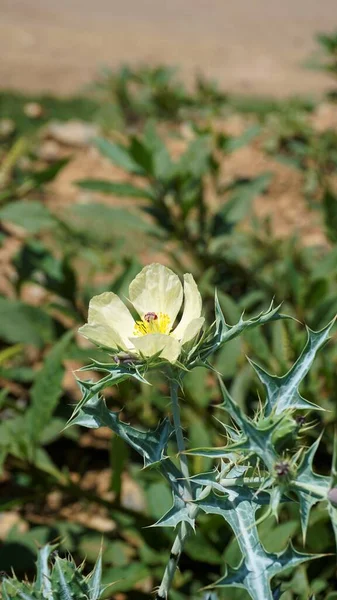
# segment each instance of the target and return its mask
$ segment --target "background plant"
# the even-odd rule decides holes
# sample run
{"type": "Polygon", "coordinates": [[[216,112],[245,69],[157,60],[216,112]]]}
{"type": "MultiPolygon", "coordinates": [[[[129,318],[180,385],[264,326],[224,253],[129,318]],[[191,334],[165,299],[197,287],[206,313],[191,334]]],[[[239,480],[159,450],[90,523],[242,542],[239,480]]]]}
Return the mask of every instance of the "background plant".
{"type": "MultiPolygon", "coordinates": [[[[269,222],[256,216],[255,203],[263,189],[279,205],[273,188],[278,165],[269,158],[267,167],[258,165],[250,175],[240,167],[225,179],[222,170],[231,161],[239,161],[241,153],[260,146],[275,135],[271,122],[277,121],[278,134],[286,142],[267,151],[292,159],[287,139],[300,137],[308,154],[314,142],[317,149],[314,161],[302,157],[299,172],[306,178],[310,168],[319,173],[318,160],[327,165],[332,144],[321,157],[319,137],[310,120],[316,104],[303,100],[278,102],[265,99],[227,97],[226,103],[216,109],[223,120],[238,110],[248,136],[224,133],[222,123],[203,99],[200,109],[181,108],[179,116],[161,116],[158,124],[145,124],[158,113],[137,109],[133,122],[110,118],[116,102],[112,95],[62,101],[54,98],[28,98],[20,95],[0,94],[1,117],[14,120],[15,130],[1,139],[1,164],[19,138],[24,138],[31,171],[36,172],[50,167],[39,158],[41,128],[51,119],[80,118],[101,123],[101,143],[125,148],[129,158],[131,146],[140,148],[137,175],[113,160],[110,182],[124,185],[107,188],[113,196],[82,187],[75,202],[58,204],[62,191],[57,186],[79,151],[62,147],[57,159],[71,159],[50,183],[41,182],[38,188],[17,193],[22,181],[20,160],[12,172],[1,212],[1,326],[0,378],[5,389],[1,397],[2,510],[6,512],[0,552],[1,568],[8,571],[13,564],[19,578],[27,573],[32,579],[37,541],[41,544],[61,538],[60,553],[72,551],[78,564],[87,556],[89,570],[95,562],[104,533],[103,582],[118,582],[106,594],[111,597],[144,598],[161,579],[174,531],[145,528],[171,507],[170,489],[155,470],[142,470],[142,459],[115,436],[77,428],[61,431],[78,396],[69,382],[72,378],[70,371],[94,359],[103,360],[101,352],[82,346],[74,332],[86,320],[86,307],[91,296],[107,289],[126,296],[128,284],[144,263],[160,256],[178,272],[192,271],[200,284],[208,320],[213,320],[213,288],[218,287],[219,301],[228,323],[237,323],[244,309],[246,319],[266,309],[272,298],[283,303],[282,311],[304,321],[314,330],[321,330],[336,314],[336,252],[333,221],[325,210],[320,186],[314,193],[315,219],[329,230],[329,243],[318,243],[290,234],[280,239],[269,222]],[[23,106],[34,99],[45,108],[38,120],[27,117],[23,106]],[[155,212],[159,183],[164,186],[166,201],[162,217],[155,212]],[[290,133],[279,113],[296,113],[290,133]],[[137,197],[139,188],[155,190],[155,197],[137,197]],[[173,165],[163,177],[156,162],[173,165]],[[50,368],[56,377],[47,395],[45,385],[50,379],[50,368]],[[158,143],[164,158],[159,159],[151,144],[158,143]],[[189,241],[177,233],[181,226],[189,233],[189,241]],[[204,204],[204,224],[200,229],[200,205],[204,204]],[[180,144],[179,155],[171,151],[176,141],[180,144]],[[303,136],[303,123],[307,121],[310,133],[303,136]],[[34,433],[34,418],[39,424],[34,433]]],[[[291,367],[305,345],[305,329],[295,321],[282,320],[249,331],[227,343],[212,359],[231,395],[249,417],[258,409],[257,392],[263,398],[263,387],[243,356],[247,355],[269,372],[281,375],[291,367]]],[[[224,560],[236,566],[241,555],[232,533],[219,516],[200,513],[198,534],[186,542],[171,598],[201,597],[197,590],[220,577],[224,560]]],[[[326,430],[316,455],[320,473],[329,474],[331,468],[336,399],[336,346],[333,341],[319,353],[300,390],[305,398],[329,410],[307,418],[322,427],[303,431],[303,442],[308,446],[314,442],[319,428],[326,430]]],[[[223,419],[224,413],[215,407],[222,399],[213,377],[196,368],[186,376],[182,418],[192,447],[224,446],[223,429],[214,417],[223,419]]],[[[152,373],[153,387],[130,381],[104,393],[112,410],[127,409],[120,417],[142,430],[151,429],[168,413],[165,383],[152,373]],[[163,394],[154,393],[158,384],[163,394]]],[[[314,590],[317,598],[334,597],[334,557],[325,557],[324,562],[314,561],[283,577],[283,599],[307,599],[314,590]]],[[[299,551],[303,547],[296,505],[282,505],[278,529],[271,517],[258,526],[260,538],[270,552],[282,551],[290,537],[299,551]]],[[[319,505],[312,508],[305,552],[335,552],[328,515],[319,505]]],[[[211,469],[210,457],[190,455],[191,474],[211,469]]],[[[219,590],[219,598],[244,598],[243,590],[219,590]]],[[[332,152],[328,177],[332,184],[335,170],[332,152]]],[[[85,179],[77,172],[73,179],[85,179]]]]}

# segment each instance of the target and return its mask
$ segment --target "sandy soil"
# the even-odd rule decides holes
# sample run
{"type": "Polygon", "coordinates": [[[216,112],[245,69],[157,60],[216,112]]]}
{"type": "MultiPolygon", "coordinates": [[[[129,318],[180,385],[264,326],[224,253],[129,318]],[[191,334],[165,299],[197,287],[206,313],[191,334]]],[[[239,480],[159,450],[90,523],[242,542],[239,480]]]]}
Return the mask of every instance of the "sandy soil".
{"type": "Polygon", "coordinates": [[[313,36],[318,31],[329,31],[337,26],[337,0],[253,0],[169,0],[94,0],[1,0],[0,41],[0,87],[34,91],[50,91],[60,93],[72,93],[91,80],[99,65],[117,66],[122,62],[139,62],[179,64],[186,78],[192,76],[197,69],[218,80],[228,91],[280,96],[299,93],[320,93],[329,86],[328,76],[303,69],[301,65],[315,47],[313,36]]]}

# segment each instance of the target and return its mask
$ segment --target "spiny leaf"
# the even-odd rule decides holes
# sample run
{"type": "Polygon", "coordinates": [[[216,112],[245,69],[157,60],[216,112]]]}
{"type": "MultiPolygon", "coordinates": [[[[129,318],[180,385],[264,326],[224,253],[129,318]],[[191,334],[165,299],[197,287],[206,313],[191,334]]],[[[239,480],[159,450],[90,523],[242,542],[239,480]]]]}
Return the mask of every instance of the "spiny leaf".
{"type": "Polygon", "coordinates": [[[21,582],[14,576],[3,580],[1,589],[4,600],[100,600],[104,591],[108,586],[101,584],[102,568],[102,558],[100,553],[93,571],[86,576],[83,575],[83,564],[77,567],[72,558],[62,559],[56,555],[49,561],[52,552],[55,547],[48,544],[41,548],[38,553],[36,582],[31,583],[25,582],[21,582]]]}
{"type": "Polygon", "coordinates": [[[101,549],[93,570],[90,574],[88,580],[88,584],[90,591],[90,600],[99,600],[99,599],[104,588],[102,585],[102,549],[101,549]]]}
{"type": "Polygon", "coordinates": [[[317,406],[306,400],[301,396],[298,389],[300,384],[308,372],[320,347],[325,343],[329,336],[330,331],[335,322],[335,318],[323,330],[316,332],[307,327],[308,337],[307,342],[303,351],[298,359],[291,369],[284,376],[280,377],[270,375],[266,371],[256,364],[250,361],[259,378],[266,388],[267,394],[265,409],[265,414],[269,415],[273,410],[277,415],[289,408],[296,409],[313,409],[322,410],[321,407],[317,406]]]}
{"type": "Polygon", "coordinates": [[[150,527],[177,527],[178,523],[186,522],[194,529],[195,522],[195,518],[191,514],[191,510],[194,506],[190,503],[186,503],[180,498],[174,494],[173,497],[174,501],[172,507],[153,525],[150,527]]]}
{"type": "MultiPolygon", "coordinates": [[[[227,412],[231,417],[240,430],[240,435],[234,439],[234,442],[227,444],[227,446],[215,448],[199,448],[188,451],[189,454],[211,457],[224,457],[236,450],[255,454],[260,457],[271,473],[278,457],[272,442],[272,438],[274,431],[279,427],[278,418],[265,429],[259,428],[257,424],[246,417],[240,408],[231,397],[227,389],[219,376],[220,389],[223,397],[223,402],[219,407],[227,412]]],[[[224,426],[228,432],[228,426],[224,425],[224,426]]]]}
{"type": "Polygon", "coordinates": [[[57,574],[57,583],[59,584],[60,596],[60,600],[73,600],[73,597],[71,589],[66,579],[63,566],[62,561],[59,557],[56,557],[55,562],[55,566],[53,572],[57,574]]]}
{"type": "Polygon", "coordinates": [[[37,572],[36,581],[34,587],[36,590],[40,590],[42,597],[48,600],[52,599],[52,588],[50,578],[50,571],[49,567],[48,562],[50,555],[57,546],[48,544],[39,549],[38,553],[37,562],[37,572]]]}
{"type": "Polygon", "coordinates": [[[132,447],[143,456],[145,466],[161,461],[169,439],[172,433],[172,427],[168,419],[164,419],[154,431],[142,432],[119,420],[119,412],[109,411],[104,400],[100,398],[96,395],[83,406],[77,415],[72,419],[71,424],[81,425],[90,428],[98,428],[104,426],[108,427],[128,443],[132,447]]]}
{"type": "Polygon", "coordinates": [[[237,568],[228,568],[225,576],[218,580],[212,587],[226,587],[231,586],[245,589],[253,600],[273,600],[273,595],[270,585],[271,578],[289,567],[293,567],[316,556],[299,553],[290,546],[279,554],[266,552],[259,539],[257,528],[255,524],[255,514],[258,507],[262,504],[269,504],[268,494],[262,493],[256,495],[253,490],[238,488],[229,490],[227,495],[220,497],[212,493],[206,498],[197,502],[199,508],[208,514],[219,514],[229,523],[239,544],[243,557],[237,568]]]}
{"type": "Polygon", "coordinates": [[[291,318],[279,313],[280,305],[274,308],[272,303],[267,310],[262,312],[258,315],[249,319],[245,320],[241,317],[236,325],[230,326],[226,321],[221,308],[218,297],[216,292],[215,297],[215,319],[214,328],[200,346],[200,350],[196,354],[190,366],[199,361],[204,361],[224,344],[235,338],[245,331],[278,319],[291,318]]]}
{"type": "Polygon", "coordinates": [[[93,363],[81,369],[82,371],[89,370],[96,370],[100,372],[105,372],[108,374],[103,377],[97,383],[90,380],[81,380],[77,379],[78,384],[82,392],[82,398],[75,407],[73,414],[70,420],[70,422],[87,402],[107,387],[115,385],[131,377],[143,383],[148,383],[141,373],[145,371],[145,367],[144,365],[121,363],[123,362],[107,364],[94,361],[93,363]]]}
{"type": "Polygon", "coordinates": [[[335,490],[337,490],[337,432],[335,432],[334,441],[334,445],[332,465],[331,469],[330,486],[329,495],[328,510],[332,525],[334,533],[336,546],[337,546],[337,504],[335,494],[335,490]]]}
{"type": "Polygon", "coordinates": [[[326,499],[330,485],[330,478],[325,476],[319,475],[313,472],[313,460],[321,439],[321,435],[312,446],[306,451],[298,468],[296,475],[296,479],[290,485],[291,490],[297,494],[300,504],[300,510],[301,524],[304,543],[305,543],[306,535],[310,513],[313,506],[318,502],[326,499]]]}

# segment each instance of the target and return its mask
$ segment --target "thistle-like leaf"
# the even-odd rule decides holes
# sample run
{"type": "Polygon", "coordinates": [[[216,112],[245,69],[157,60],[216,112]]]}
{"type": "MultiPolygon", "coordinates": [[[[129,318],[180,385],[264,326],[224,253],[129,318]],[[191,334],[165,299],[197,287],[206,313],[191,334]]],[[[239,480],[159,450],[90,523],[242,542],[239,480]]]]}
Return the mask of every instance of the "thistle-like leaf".
{"type": "Polygon", "coordinates": [[[78,568],[72,558],[62,559],[56,554],[51,559],[51,554],[54,548],[52,545],[47,545],[40,549],[38,553],[36,580],[31,584],[27,581],[21,582],[17,579],[15,575],[11,578],[7,577],[2,581],[1,592],[3,600],[100,600],[104,591],[108,586],[101,584],[102,569],[101,552],[99,556],[93,571],[86,576],[83,575],[83,564],[78,568]]]}
{"type": "Polygon", "coordinates": [[[52,575],[52,583],[55,588],[59,593],[60,598],[63,600],[72,600],[72,587],[68,583],[66,574],[65,563],[57,556],[55,560],[55,564],[52,575]]]}
{"type": "MultiPolygon", "coordinates": [[[[240,430],[240,437],[235,436],[234,442],[223,447],[213,448],[199,448],[191,450],[187,453],[201,456],[210,457],[224,457],[236,450],[255,455],[261,458],[271,473],[278,457],[272,442],[272,437],[279,424],[279,418],[272,422],[265,428],[259,428],[257,423],[248,418],[242,411],[240,407],[235,403],[221,379],[219,378],[220,387],[223,399],[223,403],[218,407],[224,410],[228,413],[240,430]]],[[[223,425],[227,431],[227,425],[223,425]]]]}
{"type": "Polygon", "coordinates": [[[244,465],[235,465],[232,469],[228,470],[224,473],[220,471],[214,470],[210,472],[203,473],[190,477],[190,483],[194,485],[194,484],[202,488],[209,488],[215,491],[222,493],[226,493],[228,488],[227,482],[235,480],[235,485],[240,485],[240,482],[242,482],[245,473],[249,467],[244,465]]]}
{"type": "Polygon", "coordinates": [[[315,358],[317,352],[326,341],[328,339],[330,331],[335,321],[335,318],[323,330],[316,332],[307,327],[308,338],[305,346],[300,356],[290,370],[283,377],[272,376],[259,366],[251,361],[250,362],[257,374],[260,380],[264,384],[267,393],[265,409],[265,413],[267,416],[273,411],[277,415],[288,409],[303,409],[307,410],[311,409],[322,410],[322,408],[313,404],[302,397],[299,391],[299,386],[308,372],[315,358]]]}
{"type": "Polygon", "coordinates": [[[89,400],[106,388],[112,386],[116,385],[129,378],[133,378],[143,383],[148,383],[142,374],[146,368],[144,364],[138,364],[130,362],[109,363],[102,363],[94,360],[93,363],[82,368],[81,371],[94,370],[105,373],[108,373],[97,382],[90,380],[84,380],[76,379],[82,393],[82,398],[76,406],[72,416],[73,418],[89,400]]]}
{"type": "Polygon", "coordinates": [[[316,441],[304,454],[301,462],[297,470],[296,476],[296,480],[290,483],[290,489],[298,495],[300,506],[300,514],[303,539],[305,543],[307,529],[311,508],[318,502],[327,499],[327,495],[331,484],[329,477],[316,474],[313,470],[313,460],[321,439],[321,435],[316,441]]]}
{"type": "Polygon", "coordinates": [[[150,527],[171,527],[175,528],[179,523],[184,522],[188,523],[194,530],[195,523],[195,519],[193,515],[191,517],[191,512],[193,507],[193,503],[187,503],[179,497],[173,493],[173,504],[171,508],[154,524],[150,527]]]}
{"type": "Polygon", "coordinates": [[[55,550],[56,546],[48,544],[39,549],[38,554],[36,566],[37,569],[36,580],[34,588],[41,591],[42,597],[48,600],[53,599],[52,593],[52,589],[50,577],[51,577],[49,565],[49,560],[51,553],[55,550]]]}
{"type": "Polygon", "coordinates": [[[200,346],[195,359],[194,357],[194,362],[204,361],[225,343],[230,341],[245,331],[275,320],[290,318],[286,315],[279,313],[280,306],[273,308],[273,302],[267,310],[262,312],[256,316],[246,320],[241,316],[237,324],[230,326],[226,321],[219,302],[217,294],[215,294],[215,319],[214,328],[200,346]]]}
{"type": "Polygon", "coordinates": [[[151,431],[143,432],[121,421],[119,417],[119,412],[115,412],[109,411],[103,398],[96,395],[84,404],[76,416],[71,420],[71,424],[82,425],[82,426],[95,429],[101,427],[107,427],[113,431],[123,439],[143,457],[145,466],[162,461],[166,447],[173,430],[171,423],[168,419],[164,419],[155,430],[151,431]]]}
{"type": "Polygon", "coordinates": [[[230,525],[236,538],[243,556],[239,565],[235,568],[228,567],[225,575],[212,586],[217,588],[233,586],[245,589],[253,600],[274,600],[270,582],[273,577],[284,570],[316,557],[316,556],[299,553],[290,545],[280,554],[266,552],[259,539],[257,528],[255,524],[255,514],[258,507],[269,503],[269,495],[263,492],[256,495],[252,489],[239,487],[230,489],[226,496],[218,497],[213,492],[206,498],[197,502],[199,508],[208,514],[217,514],[222,516],[230,525]]]}
{"type": "Polygon", "coordinates": [[[103,592],[107,586],[102,586],[102,549],[101,549],[93,570],[89,575],[87,580],[88,584],[88,587],[90,591],[90,600],[99,600],[103,592]]]}
{"type": "Polygon", "coordinates": [[[336,547],[337,545],[337,433],[335,433],[334,442],[334,447],[332,464],[330,480],[330,489],[328,493],[328,500],[329,498],[328,506],[328,510],[334,532],[336,547]]]}

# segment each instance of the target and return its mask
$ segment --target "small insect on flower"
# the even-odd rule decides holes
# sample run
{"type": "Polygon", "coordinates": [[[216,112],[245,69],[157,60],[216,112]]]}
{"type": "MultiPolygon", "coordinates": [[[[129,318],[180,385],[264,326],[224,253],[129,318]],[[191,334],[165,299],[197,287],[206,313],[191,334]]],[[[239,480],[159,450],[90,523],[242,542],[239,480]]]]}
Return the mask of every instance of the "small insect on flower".
{"type": "Polygon", "coordinates": [[[157,354],[162,358],[172,363],[176,362],[182,350],[183,345],[192,340],[198,335],[204,323],[204,319],[201,315],[202,301],[198,288],[191,274],[184,274],[184,287],[176,274],[168,268],[158,263],[154,263],[145,267],[129,285],[129,299],[140,318],[135,321],[127,307],[117,295],[111,292],[106,292],[92,298],[89,304],[88,323],[78,330],[87,338],[96,344],[117,352],[123,351],[134,356],[141,356],[150,357],[157,354]],[[182,305],[184,300],[182,316],[176,327],[175,322],[182,305]]]}

